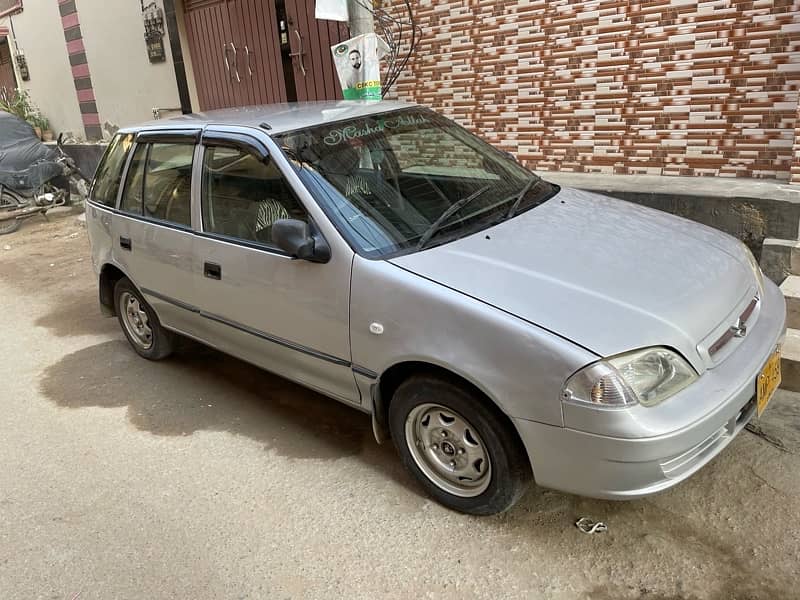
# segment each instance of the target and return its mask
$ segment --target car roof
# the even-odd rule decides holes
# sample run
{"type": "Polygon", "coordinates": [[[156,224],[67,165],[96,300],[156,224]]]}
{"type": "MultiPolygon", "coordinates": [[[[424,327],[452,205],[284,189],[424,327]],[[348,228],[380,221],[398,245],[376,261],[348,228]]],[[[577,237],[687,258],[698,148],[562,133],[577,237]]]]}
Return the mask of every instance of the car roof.
{"type": "Polygon", "coordinates": [[[143,130],[152,130],[199,129],[211,125],[218,125],[258,127],[265,122],[272,128],[267,131],[271,135],[333,122],[416,106],[417,104],[397,101],[330,101],[328,102],[303,102],[241,107],[183,115],[167,119],[158,120],[120,129],[120,133],[132,133],[143,130]]]}

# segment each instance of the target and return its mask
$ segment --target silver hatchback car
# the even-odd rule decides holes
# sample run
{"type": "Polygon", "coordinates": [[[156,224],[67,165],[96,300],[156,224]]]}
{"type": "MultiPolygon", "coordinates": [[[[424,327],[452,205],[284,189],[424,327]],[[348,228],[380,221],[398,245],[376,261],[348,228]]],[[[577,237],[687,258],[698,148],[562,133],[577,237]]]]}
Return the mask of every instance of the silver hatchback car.
{"type": "Polygon", "coordinates": [[[196,115],[120,130],[98,169],[86,211],[103,312],[116,316],[135,351],[153,361],[170,355],[177,334],[199,341],[370,413],[377,440],[392,438],[406,467],[432,496],[448,507],[476,515],[506,511],[521,497],[528,483],[587,496],[612,499],[635,498],[663,490],[690,476],[718,454],[756,414],[760,415],[780,381],[780,346],[785,330],[785,304],[776,286],[764,278],[749,249],[732,237],[681,218],[609,198],[553,185],[526,170],[509,156],[427,108],[394,102],[364,103],[343,102],[259,107],[196,115]]]}

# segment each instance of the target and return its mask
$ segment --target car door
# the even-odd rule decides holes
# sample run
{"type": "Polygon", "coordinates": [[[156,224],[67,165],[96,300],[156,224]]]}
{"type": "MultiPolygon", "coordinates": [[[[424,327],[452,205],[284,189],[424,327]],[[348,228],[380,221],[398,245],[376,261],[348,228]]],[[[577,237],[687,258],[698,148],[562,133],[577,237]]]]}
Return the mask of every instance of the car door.
{"type": "Polygon", "coordinates": [[[195,243],[197,266],[196,286],[200,311],[204,318],[204,336],[210,343],[231,354],[346,402],[359,403],[360,398],[350,364],[349,321],[350,278],[353,254],[342,245],[336,246],[329,262],[322,264],[293,259],[277,248],[271,237],[271,224],[278,219],[297,219],[313,222],[308,209],[287,177],[297,179],[283,156],[270,156],[266,141],[239,131],[209,128],[203,134],[201,172],[201,228],[195,243]]]}
{"type": "Polygon", "coordinates": [[[157,314],[163,325],[189,335],[196,335],[198,316],[191,308],[194,297],[194,237],[192,227],[192,171],[198,149],[200,130],[173,132],[139,133],[128,166],[114,227],[113,250],[114,260],[144,295],[157,314]]]}

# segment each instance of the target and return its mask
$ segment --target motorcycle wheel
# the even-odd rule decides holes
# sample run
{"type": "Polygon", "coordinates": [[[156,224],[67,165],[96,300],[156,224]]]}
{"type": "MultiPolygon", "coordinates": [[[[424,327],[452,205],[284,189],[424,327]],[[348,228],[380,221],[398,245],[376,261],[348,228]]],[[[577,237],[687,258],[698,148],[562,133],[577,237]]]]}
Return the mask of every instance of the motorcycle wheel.
{"type": "MultiPolygon", "coordinates": [[[[5,188],[0,195],[0,214],[6,211],[17,209],[24,205],[23,199],[15,193],[5,188]]],[[[16,219],[0,221],[0,235],[10,234],[16,231],[20,227],[21,221],[16,219]]]]}

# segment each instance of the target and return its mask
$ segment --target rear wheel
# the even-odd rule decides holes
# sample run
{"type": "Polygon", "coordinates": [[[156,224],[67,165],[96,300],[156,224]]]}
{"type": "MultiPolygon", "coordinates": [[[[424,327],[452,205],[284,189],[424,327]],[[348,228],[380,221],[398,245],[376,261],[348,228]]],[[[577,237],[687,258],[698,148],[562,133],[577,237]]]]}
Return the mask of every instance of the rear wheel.
{"type": "MultiPolygon", "coordinates": [[[[4,187],[0,196],[0,216],[7,212],[24,206],[24,201],[20,196],[4,187]]],[[[19,229],[21,221],[14,219],[8,220],[0,220],[0,235],[9,234],[19,229]]]]}
{"type": "Polygon", "coordinates": [[[175,335],[162,327],[156,314],[139,292],[127,278],[123,277],[116,284],[114,290],[115,305],[118,318],[124,334],[135,351],[141,356],[150,360],[160,360],[170,355],[174,348],[175,335]]]}
{"type": "Polygon", "coordinates": [[[487,400],[466,387],[453,382],[429,376],[415,376],[402,383],[396,391],[389,408],[389,424],[394,442],[406,467],[435,499],[449,508],[474,515],[489,515],[505,511],[512,507],[523,494],[531,477],[527,456],[512,426],[487,400]]]}

